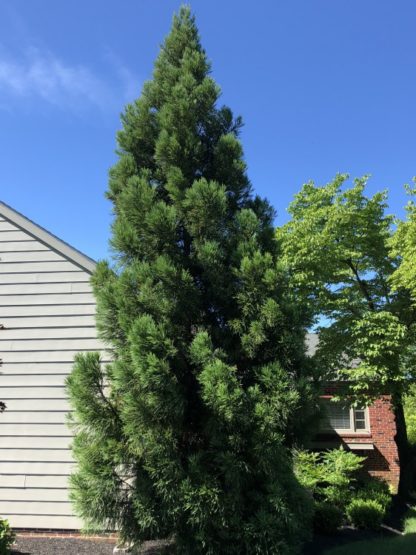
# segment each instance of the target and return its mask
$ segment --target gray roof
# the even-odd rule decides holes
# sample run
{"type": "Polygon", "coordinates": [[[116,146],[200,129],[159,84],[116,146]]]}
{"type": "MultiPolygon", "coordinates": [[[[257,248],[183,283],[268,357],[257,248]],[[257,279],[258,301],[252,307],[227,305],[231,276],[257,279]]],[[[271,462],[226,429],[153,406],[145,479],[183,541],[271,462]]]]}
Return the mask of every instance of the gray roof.
{"type": "Polygon", "coordinates": [[[305,338],[306,344],[306,351],[308,356],[313,356],[316,352],[319,340],[318,334],[310,332],[311,333],[307,333],[305,338]]]}
{"type": "Polygon", "coordinates": [[[3,202],[0,202],[0,215],[20,229],[58,253],[84,270],[90,273],[94,271],[96,264],[94,260],[60,239],[50,232],[35,223],[3,202]]]}

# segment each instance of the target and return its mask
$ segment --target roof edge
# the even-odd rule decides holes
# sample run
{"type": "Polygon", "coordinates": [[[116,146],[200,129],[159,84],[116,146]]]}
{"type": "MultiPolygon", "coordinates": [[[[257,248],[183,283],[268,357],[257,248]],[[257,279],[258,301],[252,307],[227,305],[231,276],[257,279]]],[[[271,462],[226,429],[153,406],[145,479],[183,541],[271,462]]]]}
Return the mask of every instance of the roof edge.
{"type": "Polygon", "coordinates": [[[59,238],[55,235],[31,220],[5,203],[0,200],[0,215],[33,237],[54,250],[90,274],[94,272],[97,262],[59,238]]]}

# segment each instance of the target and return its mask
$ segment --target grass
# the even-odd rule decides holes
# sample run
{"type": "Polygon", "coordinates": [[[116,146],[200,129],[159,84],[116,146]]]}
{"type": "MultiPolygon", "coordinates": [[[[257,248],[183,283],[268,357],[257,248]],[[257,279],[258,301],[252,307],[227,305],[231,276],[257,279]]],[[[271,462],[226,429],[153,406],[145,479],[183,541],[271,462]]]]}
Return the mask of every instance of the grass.
{"type": "Polygon", "coordinates": [[[404,522],[404,536],[400,536],[396,538],[380,539],[354,542],[344,546],[325,551],[325,555],[416,555],[416,506],[408,511],[408,513],[404,522]]]}
{"type": "Polygon", "coordinates": [[[406,518],[404,522],[404,533],[407,534],[416,534],[416,507],[412,507],[408,512],[406,518]]]}

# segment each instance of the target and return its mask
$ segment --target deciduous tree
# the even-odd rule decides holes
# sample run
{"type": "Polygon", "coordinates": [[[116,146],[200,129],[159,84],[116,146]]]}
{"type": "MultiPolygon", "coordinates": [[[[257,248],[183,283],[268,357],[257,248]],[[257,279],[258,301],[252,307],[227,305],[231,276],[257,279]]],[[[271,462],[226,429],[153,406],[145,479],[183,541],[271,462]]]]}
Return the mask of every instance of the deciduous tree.
{"type": "Polygon", "coordinates": [[[284,255],[284,262],[290,270],[297,297],[310,306],[317,320],[320,339],[316,359],[321,379],[338,380],[344,384],[343,394],[357,402],[369,402],[380,394],[392,394],[398,432],[396,438],[402,465],[406,466],[408,450],[402,400],[404,392],[416,373],[414,355],[416,310],[411,301],[408,286],[414,266],[402,248],[410,224],[402,224],[399,228],[395,250],[390,249],[394,228],[394,218],[386,213],[387,192],[380,192],[371,197],[365,195],[366,178],[357,179],[352,187],[345,187],[347,175],[339,175],[330,183],[322,188],[308,182],[296,196],[289,209],[292,219],[278,231],[284,255]],[[406,280],[405,286],[399,286],[405,274],[406,280]]]}
{"type": "Polygon", "coordinates": [[[392,253],[400,259],[400,264],[395,270],[390,281],[397,291],[403,291],[407,290],[410,294],[414,304],[416,305],[416,205],[414,199],[416,192],[416,177],[415,180],[415,186],[406,188],[411,198],[406,207],[407,215],[407,220],[397,222],[397,228],[391,240],[392,253]]]}

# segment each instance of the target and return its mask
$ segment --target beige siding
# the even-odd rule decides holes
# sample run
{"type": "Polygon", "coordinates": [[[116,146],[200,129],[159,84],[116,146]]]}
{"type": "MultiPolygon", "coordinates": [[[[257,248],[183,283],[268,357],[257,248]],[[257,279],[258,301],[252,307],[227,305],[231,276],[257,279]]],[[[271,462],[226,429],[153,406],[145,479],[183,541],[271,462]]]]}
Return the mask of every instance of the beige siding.
{"type": "MultiPolygon", "coordinates": [[[[65,488],[58,489],[54,489],[45,489],[43,492],[43,501],[67,501],[67,492],[65,488]]],[[[36,501],[38,497],[38,493],[37,489],[33,488],[22,488],[19,492],[19,501],[36,501]]],[[[0,501],[10,501],[16,498],[16,491],[12,488],[2,488],[0,491],[0,501]]]]}
{"type": "Polygon", "coordinates": [[[71,292],[62,294],[42,293],[34,294],[21,293],[17,295],[3,294],[0,293],[0,308],[5,307],[45,305],[58,305],[60,306],[70,304],[68,305],[94,304],[94,296],[90,293],[71,293],[71,292]]]}
{"type": "Polygon", "coordinates": [[[14,317],[12,316],[3,316],[1,320],[3,324],[6,328],[3,332],[10,331],[24,334],[24,330],[32,329],[57,328],[76,329],[81,329],[87,326],[90,327],[95,327],[95,319],[93,314],[89,315],[68,315],[64,316],[60,315],[48,316],[38,316],[24,317],[24,321],[21,316],[14,317]]]}
{"type": "Polygon", "coordinates": [[[39,295],[43,294],[82,293],[91,293],[91,288],[88,282],[71,283],[65,282],[60,282],[56,283],[37,283],[33,284],[29,283],[2,284],[1,291],[2,296],[9,295],[23,295],[34,294],[39,295]]]}
{"type": "MultiPolygon", "coordinates": [[[[16,306],[12,307],[8,306],[1,308],[1,313],[5,318],[12,317],[23,317],[27,320],[27,317],[48,316],[56,316],[83,315],[94,316],[95,304],[88,304],[78,305],[51,305],[47,306],[43,305],[25,306],[16,306]]],[[[24,319],[21,324],[24,325],[24,319]]]]}
{"type": "Polygon", "coordinates": [[[42,261],[32,262],[28,260],[20,262],[0,262],[2,271],[9,274],[12,273],[22,273],[45,272],[49,273],[52,272],[67,272],[73,270],[73,263],[65,260],[63,259],[52,261],[42,261]]]}
{"type": "Polygon", "coordinates": [[[41,273],[35,271],[23,273],[6,273],[3,268],[0,274],[0,284],[13,284],[22,283],[26,284],[33,283],[69,283],[73,284],[77,282],[85,282],[88,277],[85,272],[76,269],[69,271],[51,272],[45,271],[41,273]]]}
{"type": "MultiPolygon", "coordinates": [[[[105,349],[97,338],[94,315],[95,303],[89,282],[90,272],[81,267],[77,256],[72,260],[44,242],[48,232],[41,231],[38,237],[2,215],[0,219],[0,324],[5,328],[0,330],[0,398],[6,402],[7,410],[0,417],[0,515],[9,519],[13,527],[75,529],[83,525],[74,515],[69,499],[68,478],[74,467],[70,451],[71,435],[66,423],[70,408],[66,397],[64,385],[72,366],[75,353],[105,349]]],[[[103,352],[103,359],[108,361],[109,355],[103,352]]],[[[59,240],[54,237],[51,244],[58,244],[59,240]]]]}
{"type": "MultiPolygon", "coordinates": [[[[72,436],[53,437],[31,436],[2,436],[0,439],[0,449],[21,449],[38,448],[42,445],[42,449],[68,449],[72,441],[72,436]]],[[[43,408],[45,404],[43,401],[43,408]]]]}
{"type": "Polygon", "coordinates": [[[15,528],[29,528],[38,529],[45,528],[47,522],[47,527],[51,529],[63,529],[62,524],[65,523],[64,529],[79,530],[82,526],[82,522],[74,516],[69,516],[39,515],[37,514],[37,510],[32,509],[33,513],[30,515],[14,514],[12,519],[15,528]]]}
{"type": "Polygon", "coordinates": [[[13,424],[42,423],[65,424],[67,420],[66,419],[67,413],[64,411],[40,411],[14,411],[9,408],[1,418],[2,424],[13,424]]]}
{"type": "Polygon", "coordinates": [[[50,326],[46,328],[37,326],[28,328],[19,328],[15,326],[11,326],[3,330],[0,336],[0,350],[3,350],[2,343],[7,343],[11,340],[24,340],[29,341],[34,340],[45,339],[45,334],[49,339],[84,338],[92,339],[96,337],[96,332],[95,327],[90,325],[91,326],[73,327],[62,326],[58,327],[50,326]]]}

